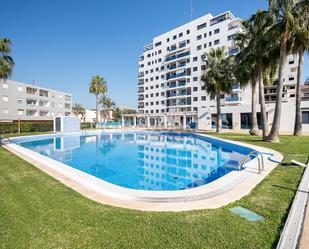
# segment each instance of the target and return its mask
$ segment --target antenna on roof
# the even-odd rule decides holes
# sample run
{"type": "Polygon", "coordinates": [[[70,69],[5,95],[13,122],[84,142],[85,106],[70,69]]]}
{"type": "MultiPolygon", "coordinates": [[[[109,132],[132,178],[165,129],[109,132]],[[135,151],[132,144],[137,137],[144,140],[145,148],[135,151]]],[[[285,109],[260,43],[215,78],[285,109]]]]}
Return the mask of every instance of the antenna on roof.
{"type": "Polygon", "coordinates": [[[193,16],[193,0],[190,0],[190,19],[192,22],[193,16]]]}

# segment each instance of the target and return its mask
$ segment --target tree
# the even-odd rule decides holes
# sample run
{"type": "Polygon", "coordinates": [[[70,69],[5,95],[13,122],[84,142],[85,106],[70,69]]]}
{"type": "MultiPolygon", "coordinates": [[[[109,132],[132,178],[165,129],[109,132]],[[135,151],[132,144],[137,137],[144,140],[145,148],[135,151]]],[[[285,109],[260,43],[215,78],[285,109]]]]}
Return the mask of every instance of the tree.
{"type": "Polygon", "coordinates": [[[224,48],[218,48],[216,49],[211,49],[210,52],[205,54],[205,69],[201,78],[204,83],[206,92],[212,96],[212,97],[216,97],[217,106],[216,104],[217,113],[216,132],[220,132],[221,126],[221,93],[230,93],[232,89],[232,83],[235,82],[232,71],[232,66],[233,64],[229,56],[226,59],[224,48]]]}
{"type": "Polygon", "coordinates": [[[235,56],[235,66],[234,73],[236,78],[242,87],[246,87],[246,86],[250,85],[251,89],[251,125],[249,133],[251,135],[259,135],[258,123],[257,118],[256,102],[257,98],[256,94],[257,82],[257,77],[255,68],[255,64],[253,60],[252,54],[251,47],[248,47],[248,44],[253,37],[252,27],[248,21],[244,21],[242,24],[245,30],[244,31],[235,35],[234,40],[236,45],[240,48],[240,52],[235,56]]]}
{"type": "Polygon", "coordinates": [[[103,113],[106,114],[106,112],[110,111],[115,109],[116,105],[114,101],[111,98],[104,94],[105,95],[102,95],[99,99],[99,104],[101,104],[103,108],[103,113]]]}
{"type": "Polygon", "coordinates": [[[291,41],[292,45],[292,52],[298,56],[297,84],[296,87],[296,102],[295,117],[294,130],[293,135],[298,136],[302,134],[301,110],[301,78],[303,62],[304,58],[304,54],[307,49],[308,52],[309,44],[309,1],[301,1],[295,6],[298,11],[298,15],[297,26],[296,31],[291,41]]]}
{"type": "Polygon", "coordinates": [[[81,104],[75,103],[72,108],[72,110],[73,114],[77,116],[81,115],[81,119],[82,117],[83,122],[85,122],[85,109],[81,104]]]}
{"type": "Polygon", "coordinates": [[[99,95],[101,94],[105,94],[107,91],[107,84],[104,78],[97,75],[96,75],[94,76],[93,76],[89,85],[89,93],[94,94],[96,98],[96,124],[98,124],[99,116],[99,112],[98,108],[99,104],[99,95]]]}
{"type": "Polygon", "coordinates": [[[286,62],[287,46],[289,40],[295,33],[297,27],[297,23],[298,13],[295,8],[298,1],[292,0],[269,0],[270,5],[270,9],[269,14],[274,20],[274,24],[270,27],[269,32],[274,38],[271,42],[275,43],[277,42],[276,37],[279,37],[280,50],[277,91],[275,110],[274,116],[270,133],[266,139],[268,141],[279,142],[279,136],[280,124],[282,108],[282,104],[283,84],[284,80],[283,75],[285,63],[286,62]]]}
{"type": "Polygon", "coordinates": [[[11,48],[12,43],[11,43],[10,39],[6,38],[4,38],[0,40],[0,79],[4,79],[5,80],[11,76],[14,65],[14,61],[12,57],[10,56],[11,48]]]}
{"type": "Polygon", "coordinates": [[[267,11],[257,11],[257,13],[251,16],[245,26],[245,35],[247,40],[244,47],[244,45],[241,46],[245,48],[243,48],[239,55],[240,61],[244,64],[241,70],[247,70],[248,75],[244,78],[252,78],[252,82],[257,81],[259,88],[259,100],[261,112],[261,120],[263,140],[266,140],[266,136],[268,135],[268,123],[265,100],[264,93],[264,83],[272,84],[272,79],[277,67],[278,47],[275,43],[268,42],[271,38],[267,32],[269,27],[272,23],[272,18],[269,16],[267,11]]]}

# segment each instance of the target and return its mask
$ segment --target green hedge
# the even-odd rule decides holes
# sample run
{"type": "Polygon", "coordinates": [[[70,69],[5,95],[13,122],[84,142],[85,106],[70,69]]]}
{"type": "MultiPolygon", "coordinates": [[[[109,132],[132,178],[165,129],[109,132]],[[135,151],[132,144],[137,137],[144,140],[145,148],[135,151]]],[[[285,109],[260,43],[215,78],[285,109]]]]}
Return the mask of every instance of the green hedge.
{"type": "MultiPolygon", "coordinates": [[[[53,129],[53,123],[51,122],[46,123],[26,122],[21,122],[20,126],[21,132],[43,132],[52,131],[53,129]]],[[[0,134],[9,133],[17,133],[18,131],[18,123],[16,122],[0,122],[0,134]]]]}
{"type": "Polygon", "coordinates": [[[92,123],[88,122],[84,122],[86,123],[81,123],[81,129],[89,129],[93,127],[92,123]]]}

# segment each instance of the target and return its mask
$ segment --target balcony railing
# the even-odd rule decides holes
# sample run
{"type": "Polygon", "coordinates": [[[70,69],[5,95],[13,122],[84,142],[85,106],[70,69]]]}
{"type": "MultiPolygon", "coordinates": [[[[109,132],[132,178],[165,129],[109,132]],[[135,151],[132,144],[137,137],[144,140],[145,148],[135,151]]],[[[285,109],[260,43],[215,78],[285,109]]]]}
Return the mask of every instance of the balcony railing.
{"type": "Polygon", "coordinates": [[[242,101],[242,98],[239,96],[233,96],[229,97],[226,97],[225,100],[227,102],[238,102],[242,101]]]}
{"type": "Polygon", "coordinates": [[[177,59],[190,55],[190,51],[186,51],[186,52],[179,53],[179,54],[166,57],[165,61],[167,62],[177,59]]]}

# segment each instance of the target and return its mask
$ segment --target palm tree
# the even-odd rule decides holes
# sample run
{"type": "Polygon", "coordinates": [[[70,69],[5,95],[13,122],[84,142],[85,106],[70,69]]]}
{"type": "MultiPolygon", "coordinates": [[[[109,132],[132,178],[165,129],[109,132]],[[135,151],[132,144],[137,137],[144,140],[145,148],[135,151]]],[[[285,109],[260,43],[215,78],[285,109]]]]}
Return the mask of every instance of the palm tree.
{"type": "Polygon", "coordinates": [[[286,60],[287,48],[288,41],[292,38],[295,33],[297,27],[297,23],[298,13],[295,8],[298,1],[294,0],[271,0],[270,3],[270,8],[269,15],[274,19],[274,24],[270,27],[269,32],[275,37],[279,37],[280,49],[279,65],[278,76],[277,95],[276,100],[275,111],[273,120],[271,130],[266,140],[274,142],[279,142],[279,135],[280,125],[282,106],[283,82],[284,81],[283,76],[284,68],[286,60]]]}
{"type": "Polygon", "coordinates": [[[302,134],[301,110],[301,79],[302,67],[304,58],[304,54],[307,49],[308,52],[309,46],[309,0],[305,5],[306,1],[300,1],[296,7],[299,11],[298,26],[296,30],[295,34],[291,42],[292,44],[292,52],[298,55],[298,67],[297,74],[296,97],[296,103],[295,118],[294,131],[293,135],[298,136],[302,134]]]}
{"type": "Polygon", "coordinates": [[[73,114],[77,116],[80,115],[81,115],[83,122],[85,122],[85,109],[81,104],[75,103],[72,108],[72,110],[73,114]]]}
{"type": "Polygon", "coordinates": [[[206,91],[209,94],[213,97],[216,97],[217,118],[216,127],[216,132],[220,132],[221,126],[221,100],[220,102],[221,93],[230,93],[232,89],[232,83],[235,82],[232,71],[232,66],[233,64],[230,57],[226,58],[224,48],[219,48],[215,49],[211,49],[210,52],[205,54],[205,60],[206,66],[201,79],[204,83],[206,91]]]}
{"type": "Polygon", "coordinates": [[[89,85],[89,93],[94,94],[96,97],[96,124],[98,124],[99,116],[99,112],[98,108],[99,102],[99,95],[101,94],[105,94],[107,91],[107,84],[104,78],[97,75],[96,75],[94,76],[93,76],[89,85]]]}
{"type": "Polygon", "coordinates": [[[252,55],[251,47],[248,47],[248,44],[252,38],[253,31],[251,31],[252,27],[248,21],[244,21],[242,24],[244,28],[244,32],[239,33],[234,37],[234,41],[236,45],[240,48],[240,52],[235,56],[235,66],[234,73],[236,78],[239,82],[242,87],[247,87],[249,84],[251,88],[251,125],[249,133],[251,135],[259,135],[258,123],[257,121],[256,98],[257,78],[256,73],[255,66],[252,55]]]}
{"type": "Polygon", "coordinates": [[[109,97],[108,96],[104,94],[105,95],[102,95],[99,99],[99,104],[101,104],[103,108],[103,112],[104,114],[109,111],[113,110],[116,106],[115,102],[109,97]]]}
{"type": "Polygon", "coordinates": [[[0,39],[0,79],[4,79],[4,80],[10,77],[11,76],[14,64],[14,61],[10,55],[12,42],[7,38],[2,38],[4,39],[0,39]]]}

